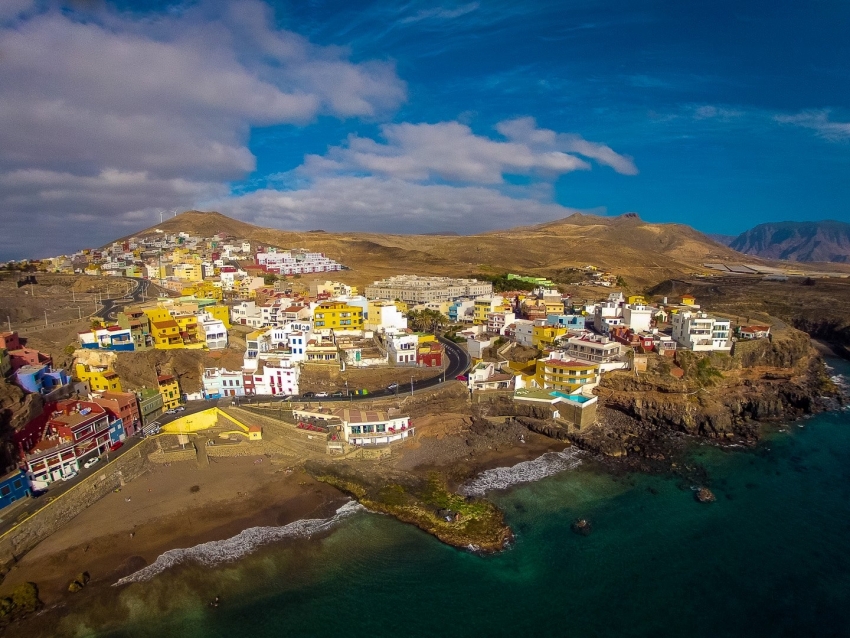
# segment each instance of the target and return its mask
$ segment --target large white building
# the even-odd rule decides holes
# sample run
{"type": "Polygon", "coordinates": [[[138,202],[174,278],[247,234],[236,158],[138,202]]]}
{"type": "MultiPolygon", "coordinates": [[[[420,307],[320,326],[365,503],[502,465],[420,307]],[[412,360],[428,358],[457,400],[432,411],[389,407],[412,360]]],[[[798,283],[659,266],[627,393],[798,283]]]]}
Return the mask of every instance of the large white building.
{"type": "Polygon", "coordinates": [[[648,331],[650,327],[652,318],[652,309],[645,305],[641,304],[628,304],[623,309],[623,323],[632,330],[637,333],[641,332],[648,331]]]}
{"type": "Polygon", "coordinates": [[[305,250],[295,250],[279,251],[274,248],[269,248],[268,251],[258,252],[256,256],[256,263],[264,268],[269,272],[287,275],[327,272],[342,270],[342,265],[321,253],[309,252],[305,250]]]}
{"type": "Polygon", "coordinates": [[[672,331],[672,337],[680,346],[695,351],[728,351],[732,348],[731,335],[731,321],[717,318],[702,312],[683,311],[671,315],[672,331]]]}
{"type": "Polygon", "coordinates": [[[606,337],[590,334],[581,336],[571,337],[566,340],[564,351],[568,358],[597,363],[600,367],[600,372],[604,372],[628,367],[628,363],[621,360],[622,350],[621,344],[606,337]]]}
{"type": "Polygon", "coordinates": [[[451,301],[464,297],[476,297],[484,295],[492,295],[493,289],[492,283],[479,281],[474,279],[456,279],[445,277],[421,277],[413,275],[399,275],[375,282],[371,285],[366,287],[365,294],[370,299],[386,299],[392,301],[397,299],[412,304],[451,301]]]}
{"type": "Polygon", "coordinates": [[[514,321],[515,330],[514,335],[514,340],[519,346],[532,347],[533,343],[533,333],[534,321],[523,319],[518,319],[514,321]]]}

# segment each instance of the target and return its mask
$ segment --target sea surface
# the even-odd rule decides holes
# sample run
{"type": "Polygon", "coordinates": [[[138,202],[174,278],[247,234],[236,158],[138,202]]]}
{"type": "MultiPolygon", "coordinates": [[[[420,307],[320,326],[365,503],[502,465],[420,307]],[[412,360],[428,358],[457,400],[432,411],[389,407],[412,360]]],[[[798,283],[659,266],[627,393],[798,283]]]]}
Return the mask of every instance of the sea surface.
{"type": "MultiPolygon", "coordinates": [[[[850,411],[844,410],[770,428],[757,448],[721,449],[705,442],[695,442],[688,462],[705,467],[716,503],[696,503],[692,486],[675,477],[634,474],[614,477],[580,456],[551,455],[516,469],[488,475],[468,487],[472,494],[483,490],[502,507],[517,536],[511,549],[485,557],[445,546],[423,532],[389,518],[349,507],[332,520],[310,522],[281,531],[253,532],[244,537],[251,551],[233,550],[234,542],[171,558],[120,592],[120,615],[130,618],[121,628],[98,634],[111,637],[184,636],[191,637],[364,636],[440,636],[711,637],[850,636],[850,411]],[[579,516],[592,522],[592,534],[583,538],[569,529],[579,516]],[[239,553],[231,562],[218,563],[230,550],[239,553]],[[217,594],[221,600],[216,608],[208,604],[217,594]]],[[[850,378],[850,365],[830,360],[837,381],[850,378]]]]}

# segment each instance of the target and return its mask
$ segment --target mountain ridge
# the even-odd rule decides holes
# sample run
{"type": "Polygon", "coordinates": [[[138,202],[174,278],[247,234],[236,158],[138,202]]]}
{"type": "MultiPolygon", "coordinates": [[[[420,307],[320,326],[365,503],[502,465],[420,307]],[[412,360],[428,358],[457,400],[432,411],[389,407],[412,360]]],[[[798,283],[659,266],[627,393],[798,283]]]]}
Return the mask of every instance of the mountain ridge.
{"type": "Polygon", "coordinates": [[[133,234],[137,236],[153,234],[157,231],[174,232],[184,231],[208,237],[220,231],[257,243],[285,248],[305,248],[325,253],[357,272],[357,278],[364,281],[397,273],[403,264],[405,271],[431,275],[517,272],[547,276],[562,270],[590,264],[620,274],[639,285],[655,282],[666,278],[704,272],[703,263],[709,261],[741,262],[742,256],[689,226],[681,224],[656,224],[643,221],[634,213],[613,217],[579,214],[538,224],[496,230],[470,235],[396,235],[362,232],[304,232],[260,227],[216,212],[187,211],[150,228],[133,234]]]}
{"type": "Polygon", "coordinates": [[[850,263],[850,224],[835,220],[824,220],[815,222],[775,222],[760,224],[742,233],[729,244],[730,247],[743,253],[769,259],[778,259],[802,262],[850,263]]]}

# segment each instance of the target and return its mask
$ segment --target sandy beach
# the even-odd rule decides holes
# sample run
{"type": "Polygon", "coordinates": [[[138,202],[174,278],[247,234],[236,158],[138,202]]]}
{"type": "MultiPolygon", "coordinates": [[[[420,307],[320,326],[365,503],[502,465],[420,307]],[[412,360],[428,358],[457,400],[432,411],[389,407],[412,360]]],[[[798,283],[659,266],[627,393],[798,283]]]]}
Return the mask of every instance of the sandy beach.
{"type": "Polygon", "coordinates": [[[152,562],[166,550],[232,537],[246,528],[257,526],[280,526],[302,518],[320,518],[328,516],[348,499],[331,487],[315,481],[300,469],[277,463],[265,457],[215,459],[209,468],[199,469],[193,461],[157,466],[117,492],[111,493],[86,510],[23,557],[7,576],[1,589],[4,594],[23,581],[38,583],[41,600],[48,606],[68,596],[67,586],[79,572],[88,571],[92,579],[89,587],[106,586],[152,562]]]}

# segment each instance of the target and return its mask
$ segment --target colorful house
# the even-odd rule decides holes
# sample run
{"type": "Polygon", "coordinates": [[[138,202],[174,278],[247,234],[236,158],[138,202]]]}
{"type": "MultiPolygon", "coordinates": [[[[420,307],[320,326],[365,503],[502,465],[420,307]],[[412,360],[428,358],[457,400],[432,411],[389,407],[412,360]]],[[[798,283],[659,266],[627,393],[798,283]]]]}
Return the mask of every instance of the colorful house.
{"type": "Polygon", "coordinates": [[[14,502],[31,495],[30,484],[23,470],[17,469],[8,473],[0,479],[0,508],[4,508],[14,502]]]}
{"type": "Polygon", "coordinates": [[[314,329],[319,330],[335,329],[338,330],[362,330],[364,322],[363,311],[359,306],[351,306],[346,303],[329,301],[319,304],[314,311],[314,329]]]}
{"type": "Polygon", "coordinates": [[[592,386],[597,384],[599,380],[599,366],[591,362],[560,358],[560,354],[553,353],[550,358],[537,360],[535,377],[536,383],[540,388],[558,390],[569,394],[586,386],[592,386]]]}
{"type": "Polygon", "coordinates": [[[159,392],[162,397],[163,407],[166,410],[177,408],[180,403],[181,395],[178,381],[173,375],[162,375],[157,377],[159,392]]]}
{"type": "Polygon", "coordinates": [[[88,383],[92,391],[98,392],[103,391],[107,391],[122,392],[120,377],[109,367],[104,367],[88,364],[81,362],[76,362],[74,368],[74,377],[76,380],[88,383]]]}
{"type": "Polygon", "coordinates": [[[532,346],[541,349],[554,347],[554,343],[558,338],[567,334],[568,328],[562,325],[549,325],[551,324],[536,325],[537,321],[532,329],[532,346]]]}

